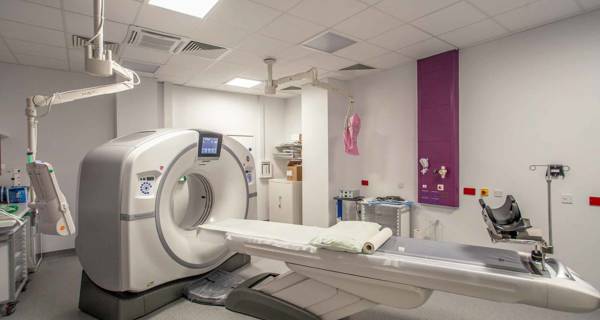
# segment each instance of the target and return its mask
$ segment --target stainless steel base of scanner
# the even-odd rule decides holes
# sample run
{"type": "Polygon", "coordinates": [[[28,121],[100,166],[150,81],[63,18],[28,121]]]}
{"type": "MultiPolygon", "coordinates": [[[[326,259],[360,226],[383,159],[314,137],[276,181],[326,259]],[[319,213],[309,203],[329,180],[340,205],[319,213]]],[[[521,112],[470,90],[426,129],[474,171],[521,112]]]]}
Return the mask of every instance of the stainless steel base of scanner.
{"type": "MultiPolygon", "coordinates": [[[[194,281],[196,281],[205,275],[201,275],[173,281],[140,293],[118,292],[112,292],[101,288],[93,283],[83,270],[80,290],[79,307],[80,310],[101,320],[133,320],[144,316],[182,297],[184,287],[194,281]]],[[[231,272],[250,263],[250,256],[243,254],[236,254],[216,268],[231,272]]]]}
{"type": "Polygon", "coordinates": [[[245,281],[230,293],[225,302],[225,307],[231,311],[247,315],[260,319],[265,320],[284,319],[289,320],[320,320],[318,316],[308,311],[290,303],[260,291],[251,288],[269,277],[277,277],[279,274],[265,273],[253,277],[245,281]]]}

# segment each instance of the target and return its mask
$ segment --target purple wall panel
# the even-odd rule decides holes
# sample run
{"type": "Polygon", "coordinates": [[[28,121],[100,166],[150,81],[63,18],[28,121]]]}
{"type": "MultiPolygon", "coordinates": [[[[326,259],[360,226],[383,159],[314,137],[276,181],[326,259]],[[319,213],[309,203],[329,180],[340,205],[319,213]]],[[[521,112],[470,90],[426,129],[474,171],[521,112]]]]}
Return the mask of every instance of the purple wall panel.
{"type": "Polygon", "coordinates": [[[429,159],[429,170],[425,175],[421,174],[421,167],[418,163],[418,199],[419,203],[455,207],[459,207],[459,99],[458,50],[453,50],[427,58],[418,61],[418,159],[425,158],[429,159]],[[436,171],[444,165],[448,171],[444,180],[436,171]]]}

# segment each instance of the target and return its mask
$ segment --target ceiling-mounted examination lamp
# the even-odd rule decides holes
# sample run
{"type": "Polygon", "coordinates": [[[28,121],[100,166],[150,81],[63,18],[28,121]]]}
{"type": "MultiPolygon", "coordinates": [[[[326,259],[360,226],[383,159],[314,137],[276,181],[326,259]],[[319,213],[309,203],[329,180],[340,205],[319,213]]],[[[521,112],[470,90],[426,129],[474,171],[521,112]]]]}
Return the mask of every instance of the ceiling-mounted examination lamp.
{"type": "Polygon", "coordinates": [[[207,13],[214,7],[219,0],[149,0],[148,4],[184,14],[189,15],[200,18],[204,18],[207,13]]]}
{"type": "Polygon", "coordinates": [[[240,78],[239,77],[231,80],[226,83],[226,85],[239,87],[246,88],[252,88],[262,83],[261,81],[254,80],[250,79],[240,78]]]}

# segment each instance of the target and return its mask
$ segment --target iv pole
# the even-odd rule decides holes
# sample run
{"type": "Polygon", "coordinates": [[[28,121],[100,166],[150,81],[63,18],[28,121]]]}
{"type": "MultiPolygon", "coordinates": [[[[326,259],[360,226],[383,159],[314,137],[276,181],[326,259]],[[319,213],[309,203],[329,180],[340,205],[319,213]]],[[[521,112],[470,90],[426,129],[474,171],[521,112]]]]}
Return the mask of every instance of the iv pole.
{"type": "Polygon", "coordinates": [[[551,188],[552,180],[560,178],[565,179],[565,172],[570,171],[570,167],[566,165],[558,164],[553,164],[535,165],[536,164],[528,166],[531,171],[535,171],[539,167],[546,167],[545,178],[547,185],[547,195],[548,217],[548,234],[549,232],[548,245],[544,249],[545,253],[553,254],[554,252],[553,238],[552,207],[552,197],[551,188]]]}

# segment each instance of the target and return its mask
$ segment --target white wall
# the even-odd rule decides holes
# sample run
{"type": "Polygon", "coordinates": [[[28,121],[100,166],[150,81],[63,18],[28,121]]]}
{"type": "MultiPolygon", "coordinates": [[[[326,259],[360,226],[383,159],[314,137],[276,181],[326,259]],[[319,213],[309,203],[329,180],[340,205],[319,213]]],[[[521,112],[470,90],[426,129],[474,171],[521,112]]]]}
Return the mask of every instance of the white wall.
{"type": "MultiPolygon", "coordinates": [[[[594,254],[600,242],[600,209],[587,205],[587,196],[599,193],[600,151],[598,147],[600,108],[600,52],[600,13],[598,11],[460,51],[460,138],[461,186],[484,187],[503,190],[515,196],[525,215],[531,218],[534,225],[546,231],[546,192],[543,171],[529,172],[528,165],[534,163],[562,162],[573,167],[565,180],[554,182],[554,234],[557,256],[599,287],[600,277],[596,267],[600,262],[600,256],[594,254]],[[561,193],[573,193],[575,204],[569,205],[560,203],[561,193]]],[[[372,195],[398,194],[414,199],[417,170],[416,153],[416,65],[409,65],[353,81],[352,86],[363,121],[359,142],[361,157],[353,165],[357,172],[345,172],[349,182],[339,177],[338,184],[357,184],[359,177],[368,177],[372,185],[362,191],[372,195]]],[[[460,208],[456,210],[421,205],[416,209],[417,223],[422,226],[436,219],[441,221],[444,240],[484,245],[490,245],[475,197],[461,196],[460,208]]],[[[503,199],[491,197],[485,200],[497,205],[503,199]]]]}
{"type": "MultiPolygon", "coordinates": [[[[49,115],[40,119],[39,130],[39,142],[38,159],[53,163],[62,190],[68,201],[75,220],[77,222],[77,195],[79,164],[88,151],[114,137],[115,131],[115,96],[102,96],[55,106],[49,115]]],[[[2,143],[2,157],[8,168],[24,168],[26,144],[25,97],[37,94],[50,94],[54,92],[99,85],[111,81],[111,79],[101,79],[82,74],[0,63],[0,132],[6,132],[11,136],[2,143]]],[[[43,236],[43,251],[52,251],[73,248],[74,237],[43,236]]],[[[1,175],[0,184],[8,184],[7,175],[1,175]]],[[[24,182],[28,180],[24,173],[24,182]]]]}
{"type": "Polygon", "coordinates": [[[301,133],[302,128],[301,127],[301,95],[293,97],[285,100],[284,125],[284,132],[286,140],[290,139],[291,135],[301,133]]]}
{"type": "Polygon", "coordinates": [[[134,89],[116,94],[116,124],[117,136],[122,136],[139,131],[164,127],[163,104],[163,84],[151,78],[142,78],[140,85],[134,89]]]}
{"type": "MultiPolygon", "coordinates": [[[[285,100],[277,98],[260,97],[251,95],[186,87],[166,83],[164,87],[164,99],[165,121],[168,126],[176,128],[200,128],[220,132],[227,135],[250,136],[254,138],[256,149],[253,153],[256,162],[272,159],[272,155],[275,145],[285,141],[284,126],[285,100]]],[[[268,220],[268,180],[259,180],[258,187],[258,219],[268,220]]],[[[275,176],[280,178],[284,175],[282,166],[275,166],[275,176]]]]}

